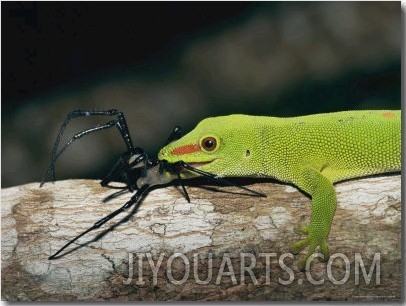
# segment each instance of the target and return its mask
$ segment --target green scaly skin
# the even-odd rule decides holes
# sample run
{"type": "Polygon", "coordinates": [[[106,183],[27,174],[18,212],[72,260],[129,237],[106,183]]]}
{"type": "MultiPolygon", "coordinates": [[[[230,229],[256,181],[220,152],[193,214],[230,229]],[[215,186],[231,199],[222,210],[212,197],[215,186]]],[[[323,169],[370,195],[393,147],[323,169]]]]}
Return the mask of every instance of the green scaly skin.
{"type": "MultiPolygon", "coordinates": [[[[326,261],[329,257],[329,249],[327,241],[337,202],[336,195],[333,183],[347,179],[389,172],[398,172],[401,168],[401,110],[375,110],[373,111],[350,111],[286,118],[240,115],[235,115],[207,118],[201,121],[190,133],[161,149],[157,158],[171,162],[184,161],[200,169],[223,177],[230,176],[271,177],[284,182],[293,184],[312,197],[312,211],[309,225],[300,229],[308,237],[293,244],[290,251],[294,254],[300,253],[305,247],[309,246],[308,252],[299,263],[299,267],[303,269],[307,260],[318,246],[326,261]],[[217,144],[209,150],[204,149],[207,137],[213,137],[217,144]]],[[[192,173],[183,173],[184,178],[193,177],[192,173]]]]}

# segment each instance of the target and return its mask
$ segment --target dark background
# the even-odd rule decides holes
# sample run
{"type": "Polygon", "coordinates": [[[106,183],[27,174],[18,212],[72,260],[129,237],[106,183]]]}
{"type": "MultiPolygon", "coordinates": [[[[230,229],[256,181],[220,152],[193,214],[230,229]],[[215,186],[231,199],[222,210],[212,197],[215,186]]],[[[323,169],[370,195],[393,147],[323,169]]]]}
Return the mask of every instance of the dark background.
{"type": "MultiPolygon", "coordinates": [[[[17,107],[32,96],[70,82],[81,82],[81,79],[96,77],[114,70],[139,73],[152,77],[176,66],[177,50],[196,35],[201,35],[204,31],[227,26],[227,21],[231,22],[242,17],[258,5],[252,2],[237,2],[228,4],[180,2],[55,2],[46,3],[36,2],[18,2],[4,3],[2,11],[3,45],[2,79],[5,89],[2,96],[5,111],[17,107]]],[[[276,5],[268,3],[263,5],[271,7],[276,5]]]]}
{"type": "MultiPolygon", "coordinates": [[[[40,180],[49,160],[56,134],[68,111],[79,108],[109,109],[118,108],[125,112],[136,145],[145,148],[153,158],[175,124],[189,130],[204,117],[234,113],[280,116],[289,116],[354,109],[400,108],[401,60],[401,2],[306,2],[302,3],[290,2],[2,2],[2,187],[40,180]]],[[[58,179],[73,177],[101,178],[124,148],[117,131],[106,131],[75,144],[57,163],[58,179]]],[[[74,122],[66,137],[89,126],[106,121],[84,118],[74,122]]]]}

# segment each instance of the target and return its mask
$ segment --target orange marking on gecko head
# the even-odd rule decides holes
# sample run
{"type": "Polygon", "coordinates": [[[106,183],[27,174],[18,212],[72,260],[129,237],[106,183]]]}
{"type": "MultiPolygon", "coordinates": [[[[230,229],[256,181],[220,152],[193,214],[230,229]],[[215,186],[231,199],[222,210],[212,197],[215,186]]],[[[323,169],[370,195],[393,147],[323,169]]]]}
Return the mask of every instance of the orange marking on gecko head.
{"type": "Polygon", "coordinates": [[[176,155],[182,155],[197,152],[202,150],[198,144],[190,144],[188,145],[181,146],[176,148],[171,151],[171,154],[176,155]]]}
{"type": "Polygon", "coordinates": [[[382,114],[384,116],[382,117],[389,118],[394,118],[395,116],[395,114],[391,112],[387,112],[382,114]]]}

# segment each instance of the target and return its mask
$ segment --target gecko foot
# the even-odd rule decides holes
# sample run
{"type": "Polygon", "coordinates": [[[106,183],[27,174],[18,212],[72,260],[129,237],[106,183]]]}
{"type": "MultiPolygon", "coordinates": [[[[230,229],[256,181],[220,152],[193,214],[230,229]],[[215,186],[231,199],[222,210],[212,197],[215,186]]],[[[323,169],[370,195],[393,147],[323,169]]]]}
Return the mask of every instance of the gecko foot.
{"type": "Polygon", "coordinates": [[[320,232],[310,230],[309,227],[304,227],[304,226],[297,229],[302,233],[307,234],[307,238],[300,240],[296,242],[291,245],[291,253],[295,255],[300,253],[304,249],[308,246],[310,246],[305,256],[301,258],[298,264],[298,268],[303,271],[306,267],[306,264],[309,258],[315,251],[319,245],[319,251],[323,256],[322,261],[327,261],[329,258],[329,249],[327,241],[327,235],[320,235],[320,232]]]}

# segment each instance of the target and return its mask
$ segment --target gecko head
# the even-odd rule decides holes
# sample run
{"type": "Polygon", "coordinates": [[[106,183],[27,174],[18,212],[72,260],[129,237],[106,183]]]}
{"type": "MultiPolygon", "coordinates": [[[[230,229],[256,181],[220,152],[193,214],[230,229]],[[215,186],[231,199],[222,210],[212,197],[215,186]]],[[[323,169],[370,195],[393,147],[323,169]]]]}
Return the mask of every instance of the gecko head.
{"type": "Polygon", "coordinates": [[[199,131],[194,130],[178,140],[172,142],[160,150],[158,157],[159,160],[166,160],[170,163],[174,163],[179,161],[183,161],[196,168],[204,168],[215,161],[217,159],[218,153],[222,143],[222,139],[214,132],[199,128],[199,131]]]}
{"type": "Polygon", "coordinates": [[[171,163],[182,161],[187,163],[196,168],[216,174],[224,173],[225,165],[231,166],[236,160],[232,153],[234,152],[240,136],[235,130],[236,118],[230,118],[238,115],[231,115],[233,116],[215,117],[207,118],[203,120],[190,132],[181,138],[172,142],[160,150],[158,157],[159,160],[165,160],[171,163]],[[233,145],[232,150],[228,149],[226,144],[233,145]]]}

